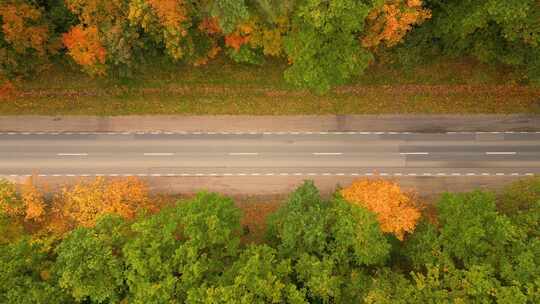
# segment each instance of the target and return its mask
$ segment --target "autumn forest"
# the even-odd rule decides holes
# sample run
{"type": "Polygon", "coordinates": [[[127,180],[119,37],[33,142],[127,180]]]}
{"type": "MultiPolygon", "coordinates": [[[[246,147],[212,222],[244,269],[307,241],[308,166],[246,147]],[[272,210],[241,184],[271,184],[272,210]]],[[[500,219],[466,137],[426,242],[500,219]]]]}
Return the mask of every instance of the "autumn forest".
{"type": "Polygon", "coordinates": [[[150,195],[145,184],[136,178],[85,180],[50,193],[36,186],[31,178],[19,187],[7,181],[0,182],[0,302],[5,303],[447,303],[451,302],[514,303],[538,303],[540,296],[540,178],[530,178],[513,183],[499,193],[480,191],[459,194],[445,193],[434,203],[423,202],[416,194],[403,191],[396,182],[380,179],[360,179],[327,197],[321,195],[313,183],[308,180],[281,202],[266,207],[262,201],[255,210],[218,194],[202,192],[195,196],[175,201],[172,197],[150,195]]]}
{"type": "Polygon", "coordinates": [[[213,304],[314,303],[364,303],[368,304],[465,303],[540,304],[540,180],[538,176],[540,92],[540,0],[0,0],[0,136],[0,165],[0,246],[0,304],[67,303],[202,303],[213,304]],[[280,194],[226,196],[228,177],[234,190],[280,188],[280,194]],[[438,189],[432,196],[412,191],[399,182],[430,185],[436,178],[438,189]],[[221,184],[223,194],[197,190],[207,183],[221,184]],[[158,193],[173,183],[184,186],[186,193],[158,193]],[[444,192],[478,185],[484,188],[468,192],[444,192]],[[152,186],[172,176],[162,188],[152,186]],[[392,168],[382,177],[377,169],[392,168]]]}
{"type": "Polygon", "coordinates": [[[375,63],[388,65],[399,64],[410,66],[433,58],[466,57],[485,63],[515,68],[515,81],[523,83],[537,83],[540,78],[540,7],[537,0],[508,1],[504,0],[475,1],[403,0],[347,0],[325,1],[221,0],[199,1],[166,0],[4,0],[0,4],[0,75],[4,91],[15,87],[18,80],[48,69],[59,62],[68,63],[95,77],[129,77],[137,73],[139,66],[161,60],[184,63],[196,69],[221,56],[225,56],[234,62],[247,65],[258,65],[271,58],[288,62],[283,76],[290,85],[320,93],[328,92],[334,86],[346,83],[375,63]]]}

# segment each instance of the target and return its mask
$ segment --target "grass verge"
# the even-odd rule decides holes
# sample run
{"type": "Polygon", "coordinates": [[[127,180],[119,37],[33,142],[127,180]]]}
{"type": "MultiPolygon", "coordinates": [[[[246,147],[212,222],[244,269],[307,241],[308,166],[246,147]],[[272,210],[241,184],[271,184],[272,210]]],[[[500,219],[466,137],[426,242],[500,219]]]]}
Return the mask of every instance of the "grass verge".
{"type": "Polygon", "coordinates": [[[350,85],[338,87],[322,97],[303,90],[294,89],[285,83],[282,75],[286,65],[281,62],[268,62],[261,66],[251,66],[235,64],[225,59],[219,59],[206,66],[195,68],[181,65],[153,64],[143,67],[140,72],[129,79],[112,78],[106,79],[93,79],[77,71],[72,67],[56,65],[46,72],[30,80],[22,81],[14,94],[0,101],[0,115],[96,115],[103,116],[147,114],[214,115],[221,114],[272,115],[330,114],[449,113],[475,114],[480,113],[540,113],[540,88],[517,84],[512,70],[502,67],[492,67],[469,60],[445,61],[408,69],[383,66],[372,66],[364,75],[354,79],[350,85]]]}

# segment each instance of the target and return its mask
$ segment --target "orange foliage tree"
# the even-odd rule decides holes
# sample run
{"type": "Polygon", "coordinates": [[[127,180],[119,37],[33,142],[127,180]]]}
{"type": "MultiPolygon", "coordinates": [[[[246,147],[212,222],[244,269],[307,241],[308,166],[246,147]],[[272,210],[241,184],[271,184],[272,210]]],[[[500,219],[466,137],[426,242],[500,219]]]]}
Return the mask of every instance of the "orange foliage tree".
{"type": "Polygon", "coordinates": [[[386,46],[391,47],[401,42],[405,35],[411,30],[414,25],[420,24],[431,17],[431,11],[423,7],[422,0],[388,0],[371,11],[366,20],[366,25],[365,34],[361,40],[363,46],[367,48],[374,49],[384,43],[386,46]]]}
{"type": "Polygon", "coordinates": [[[80,23],[70,29],[68,33],[62,36],[64,44],[68,49],[68,53],[82,68],[86,72],[92,75],[101,75],[106,74],[109,68],[118,68],[132,65],[134,60],[134,50],[140,46],[139,36],[137,28],[130,26],[127,16],[129,1],[121,0],[64,0],[67,8],[77,17],[80,23]]]}
{"type": "Polygon", "coordinates": [[[11,97],[15,92],[15,85],[10,81],[1,75],[0,76],[0,99],[7,98],[11,97]]]}
{"type": "Polygon", "coordinates": [[[194,66],[198,66],[207,64],[210,59],[214,59],[220,52],[221,48],[218,43],[218,39],[221,38],[222,31],[219,25],[218,19],[214,17],[206,17],[200,22],[198,26],[198,30],[209,38],[211,46],[206,54],[197,59],[193,61],[194,66]]]}
{"type": "Polygon", "coordinates": [[[349,186],[341,190],[341,193],[345,199],[351,203],[360,205],[375,213],[379,222],[383,232],[394,234],[398,239],[403,240],[405,234],[414,231],[417,223],[421,216],[415,197],[412,193],[404,193],[396,182],[380,179],[358,179],[349,186]]]}
{"type": "Polygon", "coordinates": [[[51,39],[51,35],[49,27],[50,21],[46,19],[45,15],[42,10],[33,4],[34,1],[22,0],[2,0],[0,3],[0,98],[5,97],[12,93],[14,88],[13,81],[17,77],[29,74],[47,67],[49,55],[56,53],[60,45],[58,45],[58,39],[51,39]]]}
{"type": "Polygon", "coordinates": [[[97,219],[104,214],[116,214],[128,219],[134,218],[138,211],[145,209],[147,210],[151,209],[148,197],[148,191],[146,185],[138,179],[133,177],[108,181],[100,177],[91,182],[86,182],[82,181],[70,187],[64,188],[54,200],[53,204],[54,206],[50,229],[57,232],[61,232],[79,226],[91,227],[95,225],[97,219]]]}
{"type": "Polygon", "coordinates": [[[63,34],[63,44],[68,48],[68,53],[73,59],[77,63],[83,67],[89,74],[96,75],[101,75],[105,74],[106,68],[105,63],[106,55],[106,51],[99,39],[97,27],[93,26],[85,27],[79,25],[74,27],[67,33],[63,34]]]}
{"type": "Polygon", "coordinates": [[[226,35],[225,38],[225,45],[232,48],[237,51],[239,50],[242,45],[247,44],[250,40],[253,29],[253,25],[249,23],[243,23],[239,24],[233,32],[226,35]]]}
{"type": "Polygon", "coordinates": [[[41,55],[45,55],[47,49],[48,31],[48,27],[41,22],[42,14],[39,9],[21,1],[1,1],[4,3],[0,5],[0,17],[2,17],[2,24],[1,28],[3,33],[4,38],[13,48],[16,52],[21,54],[27,52],[29,48],[41,55]]]}

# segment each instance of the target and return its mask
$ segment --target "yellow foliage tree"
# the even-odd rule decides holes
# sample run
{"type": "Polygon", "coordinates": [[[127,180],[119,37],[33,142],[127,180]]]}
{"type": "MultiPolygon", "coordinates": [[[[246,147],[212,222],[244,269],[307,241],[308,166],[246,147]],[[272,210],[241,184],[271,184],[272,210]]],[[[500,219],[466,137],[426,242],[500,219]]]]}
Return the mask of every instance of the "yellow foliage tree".
{"type": "Polygon", "coordinates": [[[255,16],[242,23],[238,24],[233,32],[225,36],[225,45],[237,51],[239,50],[242,45],[247,44],[254,49],[260,48],[265,55],[275,56],[279,56],[283,54],[283,41],[286,34],[289,29],[289,21],[287,17],[276,17],[276,24],[268,24],[255,16]]]}
{"type": "Polygon", "coordinates": [[[345,199],[351,203],[360,205],[375,213],[377,217],[383,232],[394,234],[398,239],[403,240],[405,234],[414,231],[417,223],[421,215],[418,204],[415,200],[415,196],[411,193],[404,193],[396,182],[380,179],[360,179],[355,181],[349,186],[341,190],[341,193],[345,199]]]}
{"type": "Polygon", "coordinates": [[[289,19],[285,16],[281,16],[275,18],[275,23],[270,25],[255,18],[255,20],[251,34],[250,45],[254,48],[262,48],[264,55],[279,56],[283,54],[283,41],[285,36],[289,30],[289,19]]]}
{"type": "Polygon", "coordinates": [[[184,0],[132,0],[129,4],[129,9],[127,17],[132,25],[140,25],[145,32],[155,39],[164,43],[168,54],[175,60],[183,58],[185,54],[186,41],[191,21],[189,17],[189,10],[184,0]]]}
{"type": "Polygon", "coordinates": [[[135,217],[138,211],[142,208],[147,209],[151,208],[148,197],[148,190],[146,186],[143,182],[136,178],[130,177],[132,178],[121,179],[112,181],[107,184],[104,190],[105,202],[107,206],[105,207],[104,212],[117,214],[127,219],[131,219],[135,217]]]}
{"type": "Polygon", "coordinates": [[[45,207],[46,207],[43,195],[41,191],[39,191],[35,185],[32,177],[29,177],[23,185],[21,193],[23,203],[25,207],[25,220],[32,220],[36,222],[41,222],[46,214],[45,207]]]}
{"type": "Polygon", "coordinates": [[[91,182],[86,182],[82,181],[71,187],[64,188],[54,201],[54,212],[51,223],[51,230],[59,232],[79,226],[91,227],[95,225],[97,219],[101,216],[108,213],[116,214],[129,219],[134,217],[140,209],[151,209],[148,197],[148,191],[146,185],[136,178],[132,177],[124,179],[120,179],[107,182],[105,179],[100,177],[91,182]]]}
{"type": "Polygon", "coordinates": [[[423,7],[422,0],[387,0],[381,6],[376,8],[371,11],[366,20],[365,34],[361,39],[362,45],[367,48],[375,49],[384,43],[386,46],[391,47],[401,42],[405,35],[411,30],[414,25],[420,24],[431,17],[431,11],[423,7]]]}

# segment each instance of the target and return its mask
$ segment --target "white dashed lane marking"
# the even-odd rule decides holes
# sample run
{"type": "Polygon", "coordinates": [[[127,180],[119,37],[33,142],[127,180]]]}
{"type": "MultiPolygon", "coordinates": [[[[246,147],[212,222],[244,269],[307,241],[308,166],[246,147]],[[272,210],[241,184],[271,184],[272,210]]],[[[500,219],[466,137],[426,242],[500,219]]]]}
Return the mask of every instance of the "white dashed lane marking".
{"type": "Polygon", "coordinates": [[[312,153],[313,155],[320,156],[336,156],[343,155],[343,153],[339,152],[316,152],[312,153]]]}
{"type": "Polygon", "coordinates": [[[399,154],[404,155],[429,155],[429,152],[402,152],[399,154]]]}
{"type": "Polygon", "coordinates": [[[232,152],[228,153],[228,155],[233,156],[249,156],[258,155],[258,153],[256,152],[232,152]]]}
{"type": "Polygon", "coordinates": [[[88,156],[88,153],[57,153],[57,156],[88,156]]]}
{"type": "Polygon", "coordinates": [[[173,153],[145,153],[142,155],[147,156],[172,156],[175,154],[173,153]]]}
{"type": "Polygon", "coordinates": [[[485,152],[486,155],[515,155],[518,153],[516,152],[509,152],[499,151],[501,152],[496,151],[494,152],[485,152]]]}

